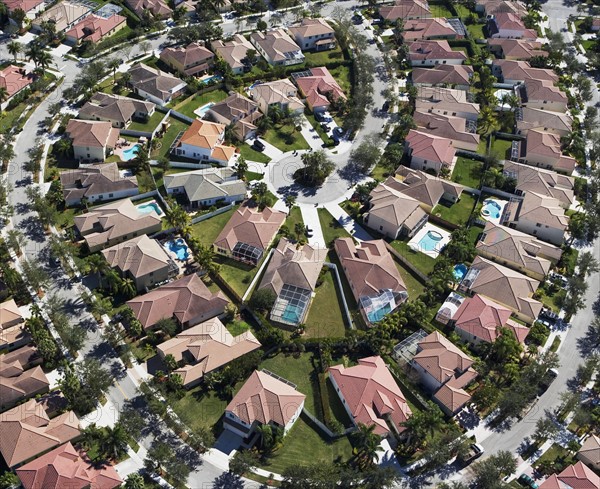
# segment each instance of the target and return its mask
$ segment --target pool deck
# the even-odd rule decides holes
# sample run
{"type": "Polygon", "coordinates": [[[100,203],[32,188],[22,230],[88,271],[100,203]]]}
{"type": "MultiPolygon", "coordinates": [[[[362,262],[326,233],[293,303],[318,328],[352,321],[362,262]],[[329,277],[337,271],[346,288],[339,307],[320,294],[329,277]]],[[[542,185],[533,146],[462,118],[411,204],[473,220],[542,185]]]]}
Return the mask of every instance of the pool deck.
{"type": "Polygon", "coordinates": [[[162,243],[163,248],[176,265],[179,267],[179,272],[178,276],[184,275],[186,265],[192,264],[194,260],[193,256],[188,245],[184,240],[184,244],[188,249],[189,256],[188,256],[187,260],[183,260],[179,259],[176,253],[170,250],[168,243],[180,239],[184,239],[179,237],[174,237],[176,238],[169,239],[162,243]]]}
{"type": "Polygon", "coordinates": [[[409,247],[414,250],[420,252],[433,258],[437,258],[443,247],[449,243],[450,239],[450,232],[447,231],[430,223],[426,223],[408,243],[409,247]],[[442,238],[439,242],[437,249],[429,251],[422,249],[419,243],[428,231],[434,231],[442,235],[442,238]]]}
{"type": "Polygon", "coordinates": [[[205,116],[208,110],[214,105],[215,105],[212,101],[208,103],[203,105],[194,110],[194,113],[198,118],[203,119],[205,116]]]}
{"type": "Polygon", "coordinates": [[[134,158],[130,158],[130,160],[127,160],[124,155],[124,151],[125,151],[137,145],[139,145],[139,143],[135,142],[129,142],[129,143],[118,146],[115,148],[114,153],[117,156],[123,161],[129,161],[134,158]]]}
{"type": "Polygon", "coordinates": [[[484,201],[484,207],[486,201],[492,201],[496,203],[500,206],[499,215],[498,219],[490,216],[484,216],[482,212],[481,216],[482,218],[499,225],[505,208],[509,201],[492,198],[486,198],[484,201]]]}

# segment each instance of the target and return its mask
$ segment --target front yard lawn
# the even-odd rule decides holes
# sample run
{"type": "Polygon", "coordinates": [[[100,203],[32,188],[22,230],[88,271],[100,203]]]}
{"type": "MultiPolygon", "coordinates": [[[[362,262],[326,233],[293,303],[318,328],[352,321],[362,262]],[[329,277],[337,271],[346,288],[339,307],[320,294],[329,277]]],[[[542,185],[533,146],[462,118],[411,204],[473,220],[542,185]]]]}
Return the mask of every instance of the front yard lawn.
{"type": "Polygon", "coordinates": [[[304,224],[300,207],[294,206],[289,213],[287,218],[284,224],[289,230],[292,235],[295,235],[295,227],[297,223],[304,224]]]}
{"type": "Polygon", "coordinates": [[[492,143],[491,150],[492,154],[496,155],[500,159],[506,159],[510,157],[510,151],[512,146],[512,142],[513,141],[495,138],[492,143]]]}
{"type": "Polygon", "coordinates": [[[534,463],[534,467],[541,471],[543,473],[547,475],[560,472],[570,465],[576,463],[574,456],[566,449],[555,443],[534,463]]]}
{"type": "Polygon", "coordinates": [[[323,208],[319,208],[318,211],[320,223],[322,230],[326,246],[331,246],[334,240],[341,237],[352,237],[344,228],[330,213],[330,212],[323,208]]]}
{"type": "Polygon", "coordinates": [[[428,275],[432,273],[436,260],[433,258],[423,253],[414,250],[409,247],[406,241],[395,240],[390,242],[391,246],[409,261],[420,271],[426,275],[428,275]]]}
{"type": "Polygon", "coordinates": [[[184,397],[178,400],[171,399],[171,406],[184,423],[192,430],[211,429],[220,419],[229,401],[219,398],[214,391],[208,391],[203,385],[186,391],[184,397]]]}
{"type": "Polygon", "coordinates": [[[189,127],[189,125],[185,123],[171,117],[168,119],[169,127],[164,135],[159,139],[160,143],[159,147],[153,150],[151,155],[154,159],[160,156],[168,156],[168,152],[171,145],[179,133],[186,131],[189,127]]]}
{"type": "Polygon", "coordinates": [[[217,89],[212,91],[201,94],[196,94],[191,96],[177,104],[174,108],[176,111],[192,118],[197,118],[197,115],[193,112],[198,108],[211,102],[216,103],[222,101],[228,96],[227,92],[221,89],[217,89]]]}
{"type": "Polygon", "coordinates": [[[214,241],[231,217],[237,208],[236,206],[228,211],[192,225],[192,235],[196,237],[203,245],[212,246],[214,241]]]}
{"type": "Polygon", "coordinates": [[[240,143],[242,144],[237,144],[238,149],[239,148],[241,156],[242,156],[249,161],[253,161],[266,164],[270,162],[271,158],[264,154],[253,149],[249,144],[245,143],[240,143]]]}
{"type": "Polygon", "coordinates": [[[341,65],[334,68],[329,69],[331,74],[343,90],[347,97],[349,97],[351,89],[351,82],[350,67],[345,65],[341,65]]]}
{"type": "Polygon", "coordinates": [[[156,109],[152,116],[145,122],[132,122],[127,129],[132,130],[150,132],[154,131],[165,116],[165,114],[157,110],[156,109]]]}
{"type": "Polygon", "coordinates": [[[305,338],[325,337],[340,338],[345,336],[345,323],[339,296],[340,292],[335,280],[333,270],[328,270],[323,276],[323,283],[314,291],[316,292],[306,321],[305,338]]]}
{"type": "Polygon", "coordinates": [[[453,182],[475,189],[479,188],[483,166],[482,162],[462,157],[458,157],[451,178],[453,182]]]}
{"type": "Polygon", "coordinates": [[[300,132],[295,130],[296,129],[289,124],[268,129],[262,137],[268,142],[279,149],[284,152],[306,149],[310,148],[308,144],[300,132]]]}
{"type": "Polygon", "coordinates": [[[468,221],[477,200],[474,196],[463,192],[458,202],[450,206],[444,203],[440,203],[432,210],[432,214],[440,217],[445,220],[458,225],[465,225],[468,221]]]}

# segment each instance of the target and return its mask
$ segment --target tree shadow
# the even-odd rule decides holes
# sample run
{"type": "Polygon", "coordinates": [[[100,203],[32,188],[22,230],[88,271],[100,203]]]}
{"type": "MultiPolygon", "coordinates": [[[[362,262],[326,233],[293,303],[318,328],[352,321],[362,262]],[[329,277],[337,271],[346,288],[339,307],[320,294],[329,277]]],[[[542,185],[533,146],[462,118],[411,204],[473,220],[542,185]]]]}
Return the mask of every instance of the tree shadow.
{"type": "Polygon", "coordinates": [[[213,489],[244,489],[244,483],[242,479],[237,475],[230,472],[224,472],[219,476],[215,478],[212,485],[213,489]]]}
{"type": "Polygon", "coordinates": [[[577,346],[581,354],[584,358],[587,357],[593,353],[597,352],[600,347],[599,338],[597,338],[593,331],[592,327],[588,327],[588,329],[585,335],[577,339],[577,346]]]}
{"type": "Polygon", "coordinates": [[[24,219],[19,225],[28,239],[37,243],[41,243],[45,242],[46,237],[42,226],[39,220],[36,216],[31,215],[24,219]]]}

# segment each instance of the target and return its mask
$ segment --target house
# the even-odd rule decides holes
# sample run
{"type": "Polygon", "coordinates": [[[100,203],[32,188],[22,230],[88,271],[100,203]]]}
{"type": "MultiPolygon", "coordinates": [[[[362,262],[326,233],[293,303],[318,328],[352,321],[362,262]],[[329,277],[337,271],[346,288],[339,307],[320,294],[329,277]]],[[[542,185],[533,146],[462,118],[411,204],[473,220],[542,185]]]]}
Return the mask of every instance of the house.
{"type": "Polygon", "coordinates": [[[235,147],[223,144],[225,136],[226,125],[203,120],[196,119],[181,137],[175,147],[174,152],[176,155],[204,162],[215,162],[222,166],[227,166],[235,155],[236,151],[235,147]]]}
{"type": "Polygon", "coordinates": [[[143,14],[145,10],[148,11],[155,17],[162,20],[168,19],[172,16],[173,12],[168,3],[163,0],[126,0],[127,6],[133,10],[138,16],[143,14]]]}
{"type": "Polygon", "coordinates": [[[538,194],[534,192],[526,192],[524,197],[518,206],[512,208],[508,218],[509,225],[525,233],[535,236],[544,241],[560,246],[564,243],[564,235],[568,227],[569,219],[565,214],[565,210],[558,199],[538,194]]]}
{"type": "Polygon", "coordinates": [[[504,11],[495,13],[488,21],[487,25],[489,33],[489,37],[493,39],[495,38],[518,39],[536,40],[538,36],[536,30],[526,28],[518,13],[504,11]]]}
{"type": "Polygon", "coordinates": [[[509,60],[528,60],[534,57],[548,57],[548,52],[543,50],[541,42],[524,39],[507,39],[497,38],[495,39],[488,39],[488,48],[493,54],[501,58],[509,60]]]}
{"type": "Polygon", "coordinates": [[[158,345],[157,350],[159,355],[163,360],[168,355],[172,355],[177,362],[183,365],[172,372],[181,376],[184,388],[190,388],[196,385],[203,379],[204,375],[214,371],[234,360],[252,351],[259,349],[261,345],[249,329],[234,338],[218,318],[212,318],[188,329],[178,334],[174,337],[158,345]]]}
{"type": "Polygon", "coordinates": [[[317,280],[323,267],[327,251],[326,249],[307,244],[297,248],[296,244],[285,238],[281,238],[273,253],[259,286],[258,290],[265,289],[270,290],[277,298],[271,310],[270,320],[295,327],[305,322],[315,290],[317,280]]]}
{"type": "Polygon", "coordinates": [[[247,52],[248,50],[255,51],[254,47],[250,43],[242,34],[235,34],[230,40],[226,41],[218,40],[212,41],[211,45],[211,49],[230,66],[234,75],[242,74],[245,70],[245,67],[248,71],[251,69],[251,65],[246,61],[247,52]]]}
{"type": "Polygon", "coordinates": [[[355,299],[367,324],[373,325],[382,319],[386,315],[396,310],[408,297],[407,289],[394,261],[387,248],[384,240],[365,241],[357,245],[353,242],[352,238],[339,238],[334,241],[334,247],[355,299]]]}
{"type": "Polygon", "coordinates": [[[223,314],[225,307],[229,302],[223,292],[211,292],[197,274],[191,274],[176,280],[135,298],[126,303],[132,310],[135,316],[141,323],[145,330],[150,330],[160,319],[175,318],[182,329],[186,329],[216,316],[223,314]]]}
{"type": "Polygon", "coordinates": [[[406,236],[411,238],[428,220],[427,214],[422,208],[419,201],[403,192],[403,188],[394,177],[389,177],[386,181],[378,184],[371,192],[368,211],[364,216],[364,223],[370,228],[391,239],[395,239],[406,236]]]}
{"type": "Polygon", "coordinates": [[[295,40],[296,44],[303,50],[309,51],[312,50],[321,51],[335,48],[336,44],[335,36],[333,28],[322,18],[303,18],[299,24],[289,27],[288,30],[295,40]]]}
{"type": "Polygon", "coordinates": [[[487,221],[483,232],[476,246],[477,252],[483,257],[514,269],[539,281],[543,281],[552,267],[557,264],[562,255],[561,249],[548,243],[541,241],[530,235],[508,227],[503,226],[487,221]]]}
{"type": "Polygon", "coordinates": [[[573,177],[560,174],[553,171],[522,164],[507,160],[503,168],[503,172],[506,177],[516,180],[516,194],[523,195],[527,192],[533,192],[542,195],[553,197],[560,201],[562,206],[567,209],[575,202],[574,187],[575,183],[573,177]]]}
{"type": "Polygon", "coordinates": [[[594,434],[590,434],[585,440],[582,445],[576,456],[578,459],[586,465],[596,470],[600,468],[600,438],[594,434]]]}
{"type": "Polygon", "coordinates": [[[12,65],[8,65],[0,71],[0,87],[6,89],[7,96],[7,100],[28,86],[34,81],[34,77],[32,73],[27,73],[25,68],[12,65]]]}
{"type": "Polygon", "coordinates": [[[92,43],[97,43],[126,27],[127,23],[127,18],[116,13],[107,17],[91,14],[80,21],[65,33],[66,42],[73,45],[76,45],[82,42],[88,41],[92,43]]]}
{"type": "Polygon", "coordinates": [[[303,409],[306,396],[298,391],[295,385],[290,382],[275,376],[266,371],[259,371],[255,370],[226,407],[223,422],[224,429],[242,437],[244,446],[251,447],[257,440],[256,428],[263,425],[268,425],[282,429],[285,435],[295,423],[303,409]]]}
{"type": "Polygon", "coordinates": [[[254,266],[258,264],[267,249],[275,237],[279,229],[284,222],[287,216],[284,212],[267,207],[261,210],[255,206],[250,206],[248,202],[244,202],[235,212],[215,240],[213,245],[216,253],[254,266]]]}
{"type": "Polygon", "coordinates": [[[516,114],[516,118],[517,134],[526,135],[530,129],[538,129],[545,132],[550,132],[562,137],[569,135],[572,132],[573,118],[568,114],[560,112],[555,112],[529,107],[522,107],[516,114]]]}
{"type": "Polygon", "coordinates": [[[391,433],[392,435],[401,433],[406,429],[401,425],[413,414],[405,397],[384,361],[380,356],[373,356],[357,360],[359,364],[347,368],[342,364],[328,367],[329,378],[345,409],[355,426],[360,423],[369,426],[374,426],[374,433],[384,437],[391,433]]]}
{"type": "Polygon", "coordinates": [[[261,54],[270,65],[275,66],[288,66],[303,63],[305,59],[301,49],[283,29],[279,28],[263,32],[258,31],[254,32],[250,35],[250,42],[255,48],[257,52],[261,54]]]}
{"type": "Polygon", "coordinates": [[[479,116],[479,104],[470,102],[466,91],[435,87],[418,87],[418,91],[415,106],[416,110],[422,110],[437,114],[459,117],[476,122],[479,116]]]}
{"type": "Polygon", "coordinates": [[[195,42],[183,47],[169,47],[164,49],[160,55],[160,59],[167,65],[180,74],[186,76],[196,76],[206,72],[212,66],[214,59],[214,54],[200,43],[195,42]]]}
{"type": "Polygon", "coordinates": [[[516,87],[516,94],[520,97],[521,105],[525,107],[558,112],[566,112],[568,107],[568,99],[566,94],[557,87],[550,81],[530,79],[516,87]]]}
{"type": "Polygon", "coordinates": [[[71,119],[67,125],[66,132],[67,136],[71,139],[74,153],[74,158],[81,162],[104,162],[107,155],[115,148],[119,135],[119,131],[113,128],[111,123],[102,121],[89,121],[85,120],[71,119]]]}
{"type": "Polygon", "coordinates": [[[131,76],[129,84],[137,95],[158,105],[163,106],[183,93],[187,85],[184,81],[170,74],[155,68],[150,67],[141,63],[136,63],[128,72],[131,76]]]}
{"type": "Polygon", "coordinates": [[[107,164],[82,166],[78,169],[61,172],[60,179],[63,190],[63,196],[67,206],[81,205],[82,198],[91,204],[128,197],[139,194],[139,190],[136,176],[122,176],[116,162],[107,164]]]}
{"type": "Polygon", "coordinates": [[[298,97],[298,92],[296,87],[289,79],[281,79],[253,86],[249,91],[250,96],[259,106],[263,114],[267,115],[271,107],[279,107],[282,111],[299,112],[304,111],[304,105],[298,97]]]}
{"type": "Polygon", "coordinates": [[[91,8],[81,3],[73,3],[66,1],[62,1],[50,7],[32,21],[31,26],[33,32],[38,33],[42,31],[42,24],[46,22],[51,22],[54,24],[56,33],[63,32],[71,28],[84,18],[91,13],[91,8]]]}
{"type": "Polygon", "coordinates": [[[123,129],[127,127],[134,120],[144,121],[150,118],[154,114],[156,105],[154,103],[116,95],[98,92],[87,102],[83,106],[79,111],[78,116],[79,119],[111,122],[113,127],[123,129]]]}
{"type": "Polygon", "coordinates": [[[420,170],[415,170],[401,165],[396,171],[394,181],[388,178],[387,183],[400,192],[417,200],[425,211],[430,214],[435,206],[441,201],[445,201],[454,204],[459,200],[464,188],[463,186],[447,180],[441,179],[420,170]]]}
{"type": "Polygon", "coordinates": [[[392,5],[387,5],[379,7],[379,16],[385,21],[392,23],[399,19],[405,20],[424,19],[431,18],[432,16],[430,9],[426,1],[416,0],[398,0],[392,5]]]}
{"type": "Polygon", "coordinates": [[[242,95],[236,92],[232,92],[226,99],[211,106],[207,113],[207,117],[215,122],[229,126],[233,124],[233,131],[236,138],[240,141],[244,141],[255,136],[257,128],[255,124],[262,116],[257,103],[242,95]]]}
{"type": "Polygon", "coordinates": [[[542,309],[542,303],[532,298],[539,285],[539,281],[533,279],[523,274],[488,260],[480,256],[476,256],[469,270],[459,285],[459,290],[469,293],[482,295],[495,301],[507,307],[515,314],[517,318],[529,324],[534,323],[542,309]]]}
{"type": "Polygon", "coordinates": [[[108,464],[98,465],[93,463],[82,450],[76,450],[71,443],[71,441],[49,452],[17,469],[16,473],[19,478],[24,489],[77,489],[87,487],[98,489],[113,489],[121,486],[122,480],[112,465],[108,464]]]}
{"type": "Polygon", "coordinates": [[[134,282],[138,292],[150,288],[156,284],[167,280],[175,276],[180,272],[178,267],[157,240],[150,238],[146,235],[142,235],[124,242],[102,250],[102,254],[110,267],[116,269],[121,276],[131,278],[134,282]]]}
{"type": "Polygon", "coordinates": [[[18,325],[23,322],[23,316],[21,312],[14,299],[10,299],[10,300],[0,303],[0,330],[4,330],[18,325]]]}
{"type": "Polygon", "coordinates": [[[74,223],[78,232],[85,240],[91,253],[143,234],[152,234],[162,230],[162,220],[156,213],[141,213],[129,198],[95,208],[74,218],[74,223]]]}
{"type": "Polygon", "coordinates": [[[404,29],[402,33],[402,37],[405,42],[428,40],[449,39],[461,39],[465,37],[465,29],[460,20],[454,19],[458,22],[452,24],[445,18],[425,18],[421,19],[409,20],[404,23],[404,29]]]}
{"type": "Polygon", "coordinates": [[[540,485],[538,489],[595,489],[600,487],[600,477],[581,461],[579,461],[575,464],[569,466],[557,475],[553,474],[540,485]]]}
{"type": "Polygon", "coordinates": [[[499,79],[500,83],[511,84],[515,85],[531,79],[547,81],[554,83],[558,82],[558,76],[554,71],[550,69],[532,68],[527,61],[523,61],[502,59],[492,61],[492,73],[499,79]]]}
{"type": "Polygon", "coordinates": [[[320,67],[318,68],[312,68],[305,72],[295,74],[295,80],[303,97],[305,97],[307,104],[311,110],[316,111],[328,110],[330,106],[330,101],[346,100],[347,98],[342,89],[326,67],[320,67]]]}
{"type": "Polygon", "coordinates": [[[24,346],[0,356],[0,408],[4,410],[22,401],[35,395],[44,393],[48,391],[50,383],[40,365],[41,359],[37,349],[33,346],[24,346]]]}
{"type": "Polygon", "coordinates": [[[407,153],[410,159],[410,167],[413,169],[428,170],[433,170],[436,174],[440,172],[442,168],[446,168],[451,171],[456,161],[456,150],[453,145],[453,141],[446,138],[433,135],[429,133],[417,130],[411,129],[405,139],[405,145],[407,153]]]}
{"type": "Polygon", "coordinates": [[[473,76],[473,67],[466,65],[442,64],[432,68],[426,68],[418,67],[414,68],[411,74],[413,84],[417,86],[434,86],[438,85],[451,86],[456,89],[465,90],[469,90],[472,76],[473,76]]]}
{"type": "Polygon", "coordinates": [[[31,339],[30,335],[23,325],[23,317],[21,312],[14,299],[0,303],[0,350],[11,350],[22,346],[28,343],[31,339]]]}
{"type": "Polygon", "coordinates": [[[8,11],[12,13],[17,9],[22,9],[25,13],[29,13],[28,17],[33,15],[43,8],[44,0],[7,0],[3,3],[7,6],[8,11]]]}
{"type": "Polygon", "coordinates": [[[476,131],[477,127],[475,123],[462,118],[449,115],[443,115],[436,113],[431,113],[425,110],[419,109],[414,112],[413,117],[418,129],[436,136],[452,140],[455,148],[476,152],[480,141],[480,137],[476,131]]]}
{"type": "Polygon", "coordinates": [[[527,9],[525,5],[519,1],[511,0],[476,0],[475,10],[482,13],[486,16],[490,16],[502,12],[511,12],[517,14],[520,18],[528,14],[527,9]]]}
{"type": "Polygon", "coordinates": [[[3,413],[0,417],[0,431],[3,435],[0,439],[0,452],[9,468],[17,467],[45,452],[80,436],[79,420],[73,411],[69,411],[50,419],[42,404],[31,398],[25,403],[19,405],[3,413]]]}
{"type": "Polygon", "coordinates": [[[459,51],[454,51],[449,45],[447,40],[439,40],[435,41],[415,41],[410,43],[408,57],[413,67],[418,66],[453,65],[462,65],[467,59],[466,53],[459,51]]]}
{"type": "Polygon", "coordinates": [[[547,132],[540,129],[530,129],[527,133],[525,141],[518,142],[518,151],[515,159],[522,163],[534,166],[540,166],[551,170],[569,175],[572,174],[577,164],[575,158],[563,154],[561,148],[561,143],[560,136],[552,132],[547,132]]]}
{"type": "Polygon", "coordinates": [[[411,361],[411,366],[419,375],[421,383],[433,393],[433,399],[447,415],[451,416],[457,413],[463,406],[469,402],[471,396],[463,389],[478,376],[477,372],[472,368],[473,360],[438,331],[430,334],[418,343],[417,352],[411,361]]]}

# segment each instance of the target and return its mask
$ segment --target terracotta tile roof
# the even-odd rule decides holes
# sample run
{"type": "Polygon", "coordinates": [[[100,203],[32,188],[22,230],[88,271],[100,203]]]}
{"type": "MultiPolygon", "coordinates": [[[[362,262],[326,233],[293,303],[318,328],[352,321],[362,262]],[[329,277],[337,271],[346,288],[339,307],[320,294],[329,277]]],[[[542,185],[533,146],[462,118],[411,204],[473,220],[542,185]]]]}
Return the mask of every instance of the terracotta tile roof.
{"type": "Polygon", "coordinates": [[[12,12],[17,9],[20,9],[27,13],[28,12],[44,2],[44,0],[7,0],[4,2],[10,12],[12,12]]]}
{"type": "Polygon", "coordinates": [[[20,374],[27,366],[40,361],[40,356],[38,350],[34,345],[27,345],[9,352],[0,355],[0,376],[5,377],[11,377],[20,374]]]}
{"type": "Polygon", "coordinates": [[[412,72],[412,80],[414,84],[420,84],[437,85],[441,84],[456,85],[469,85],[473,74],[473,67],[466,65],[438,65],[434,68],[414,68],[412,72]]]}
{"type": "Polygon", "coordinates": [[[433,396],[434,400],[446,408],[451,413],[455,413],[470,401],[471,397],[464,389],[454,386],[452,380],[451,380],[441,386],[433,396]]]}
{"type": "Polygon", "coordinates": [[[329,35],[333,38],[334,30],[323,18],[304,18],[300,23],[289,27],[288,30],[292,36],[297,37],[305,38],[312,36],[329,35]]]}
{"type": "Polygon", "coordinates": [[[527,9],[521,2],[512,0],[477,0],[476,3],[484,8],[485,13],[488,15],[496,14],[502,12],[509,12],[514,13],[521,17],[527,15],[527,9]]]}
{"type": "Polygon", "coordinates": [[[22,321],[23,317],[21,312],[14,299],[10,299],[10,300],[0,303],[0,330],[6,326],[11,326],[16,323],[22,321]]]}
{"type": "Polygon", "coordinates": [[[550,69],[532,68],[527,61],[511,60],[503,59],[493,60],[493,66],[500,71],[505,80],[511,80],[524,81],[529,79],[540,80],[546,80],[555,83],[558,81],[559,77],[554,71],[550,69]]]}
{"type": "Polygon", "coordinates": [[[431,134],[417,130],[411,129],[405,139],[411,151],[411,157],[415,157],[434,162],[450,166],[456,153],[452,140],[446,138],[435,136],[431,134]]]}
{"type": "Polygon", "coordinates": [[[123,274],[129,272],[134,279],[140,278],[146,275],[168,268],[172,261],[167,253],[157,240],[149,238],[146,234],[131,239],[123,243],[102,250],[102,254],[111,268],[116,268],[123,274]]]}
{"type": "Polygon", "coordinates": [[[76,450],[70,442],[68,442],[16,470],[17,474],[21,480],[24,489],[83,489],[87,488],[94,489],[112,489],[120,486],[122,480],[111,465],[98,466],[92,463],[84,452],[76,450]]]}
{"type": "MultiPolygon", "coordinates": [[[[561,489],[598,489],[600,486],[600,477],[596,474],[588,467],[580,461],[575,464],[570,466],[569,466],[556,476],[561,483],[561,489]]],[[[547,489],[552,486],[546,486],[545,483],[540,486],[540,489],[547,489]]]]}
{"type": "Polygon", "coordinates": [[[219,161],[228,162],[235,153],[235,147],[220,144],[223,139],[226,126],[223,124],[202,120],[195,119],[182,136],[179,144],[187,144],[193,146],[210,150],[212,159],[219,161]]]}
{"type": "Polygon", "coordinates": [[[293,417],[300,405],[304,403],[306,396],[291,386],[261,371],[254,371],[228,405],[225,410],[233,413],[239,418],[249,424],[256,422],[262,424],[275,423],[283,428],[293,417]]]}
{"type": "Polygon", "coordinates": [[[300,77],[296,78],[296,82],[302,94],[306,97],[309,107],[325,107],[329,106],[328,94],[334,101],[340,99],[346,100],[347,98],[343,91],[326,67],[319,67],[309,69],[311,76],[300,77]]]}
{"type": "Polygon", "coordinates": [[[496,39],[488,39],[488,45],[493,48],[497,48],[501,51],[504,58],[511,59],[518,59],[527,60],[535,56],[548,57],[548,52],[541,49],[542,45],[540,42],[523,39],[506,39],[498,38],[496,39]]]}
{"type": "Polygon", "coordinates": [[[25,68],[9,65],[0,71],[0,87],[5,88],[8,94],[8,97],[10,97],[24,88],[33,82],[34,78],[31,73],[27,74],[25,68]]]}
{"type": "Polygon", "coordinates": [[[448,22],[446,18],[430,18],[428,19],[409,20],[404,23],[403,39],[407,42],[412,41],[421,40],[433,37],[446,37],[452,39],[461,38],[452,25],[448,22]]]}
{"type": "Polygon", "coordinates": [[[182,66],[186,75],[193,75],[201,71],[208,69],[209,63],[213,60],[215,55],[208,49],[198,42],[194,42],[186,46],[172,47],[165,48],[160,55],[160,59],[170,66],[182,66]]]}
{"type": "Polygon", "coordinates": [[[409,59],[413,62],[424,60],[442,60],[459,59],[464,61],[468,58],[463,51],[454,51],[449,45],[447,40],[432,40],[430,41],[417,41],[409,43],[409,59]]]}
{"type": "Polygon", "coordinates": [[[558,478],[559,477],[555,474],[551,474],[542,484],[539,485],[539,489],[569,489],[562,485],[561,483],[558,478]]]}
{"type": "Polygon", "coordinates": [[[463,191],[464,187],[459,184],[438,178],[420,170],[415,170],[401,165],[396,171],[396,178],[389,177],[385,183],[402,194],[407,195],[428,206],[433,207],[439,203],[445,195],[449,195],[458,199],[463,191]]]}
{"type": "Polygon", "coordinates": [[[386,6],[381,6],[379,9],[379,15],[384,19],[388,21],[394,21],[400,18],[402,19],[413,18],[424,18],[431,17],[431,12],[427,3],[419,0],[397,0],[394,5],[386,6]]]}
{"type": "Polygon", "coordinates": [[[14,370],[10,367],[4,371],[0,373],[0,404],[3,406],[8,406],[39,393],[49,388],[50,383],[45,374],[39,365],[28,370],[22,371],[20,374],[12,376],[3,376],[9,370],[14,370]]]}
{"type": "Polygon", "coordinates": [[[136,175],[128,176],[122,176],[117,164],[113,162],[97,165],[80,166],[80,168],[73,170],[61,172],[60,179],[63,189],[63,196],[68,205],[74,200],[78,201],[85,197],[89,198],[103,194],[107,194],[112,192],[133,191],[139,189],[136,175]]]}
{"type": "Polygon", "coordinates": [[[162,0],[126,0],[128,6],[133,10],[139,15],[142,14],[144,10],[148,10],[158,17],[162,19],[172,16],[172,10],[167,3],[162,0]]]}
{"type": "Polygon", "coordinates": [[[149,102],[111,94],[105,94],[99,91],[79,110],[79,117],[85,116],[96,117],[123,124],[130,122],[136,112],[148,115],[154,112],[156,104],[149,102]]]}
{"type": "MultiPolygon", "coordinates": [[[[443,384],[455,377],[459,378],[473,365],[473,360],[465,353],[457,347],[440,333],[436,331],[432,333],[418,343],[418,353],[414,356],[412,361],[420,366],[427,372],[438,382],[443,384]]],[[[466,384],[459,386],[463,388],[466,384]]]]}
{"type": "Polygon", "coordinates": [[[554,228],[559,229],[566,230],[570,219],[565,215],[565,211],[558,200],[554,198],[532,192],[527,192],[522,202],[518,212],[517,221],[525,219],[535,223],[541,223],[554,228]]]}
{"type": "Polygon", "coordinates": [[[118,129],[112,127],[111,122],[99,121],[90,121],[71,119],[68,123],[66,131],[67,135],[73,140],[73,146],[82,147],[114,148],[119,137],[119,133],[118,129]]]}
{"type": "Polygon", "coordinates": [[[494,14],[493,23],[498,31],[502,30],[515,31],[520,32],[520,36],[526,39],[536,40],[538,36],[536,31],[533,29],[527,29],[520,17],[519,14],[512,12],[501,11],[494,14]]]}
{"type": "Polygon", "coordinates": [[[585,440],[580,449],[577,455],[577,457],[582,459],[593,467],[597,467],[600,466],[600,437],[594,434],[590,434],[585,440]]]}
{"type": "Polygon", "coordinates": [[[544,101],[563,103],[566,107],[568,100],[566,94],[557,87],[551,81],[530,79],[525,81],[524,86],[526,95],[523,101],[525,103],[535,101],[539,102],[544,101]]]}
{"type": "Polygon", "coordinates": [[[243,61],[245,58],[248,50],[255,50],[254,46],[241,34],[235,34],[229,41],[216,40],[211,43],[211,47],[215,53],[225,60],[230,65],[232,69],[238,69],[243,67],[243,61]]]}
{"type": "Polygon", "coordinates": [[[535,167],[506,160],[503,169],[504,173],[517,181],[516,189],[523,192],[527,191],[531,191],[541,195],[551,196],[559,200],[565,207],[569,207],[575,202],[574,187],[574,180],[572,177],[560,174],[550,170],[535,167]]]}
{"type": "Polygon", "coordinates": [[[289,53],[294,53],[301,52],[300,48],[288,34],[282,29],[275,29],[265,32],[254,32],[249,36],[252,43],[262,48],[273,61],[284,61],[289,59],[289,53]]]}
{"type": "Polygon", "coordinates": [[[103,17],[92,14],[88,16],[76,24],[71,29],[66,32],[66,36],[80,41],[87,40],[96,43],[100,41],[114,29],[127,21],[126,17],[116,14],[114,14],[109,17],[103,17]]]}
{"type": "Polygon", "coordinates": [[[415,122],[419,128],[423,128],[425,132],[431,133],[436,136],[447,138],[455,141],[454,146],[461,147],[461,142],[470,145],[478,145],[481,137],[476,133],[469,132],[466,124],[466,120],[460,117],[431,113],[424,110],[416,110],[413,117],[415,122]]]}
{"type": "Polygon", "coordinates": [[[14,343],[19,343],[23,344],[27,343],[31,340],[31,336],[23,324],[19,324],[11,327],[5,327],[0,329],[0,346],[2,346],[14,343]]]}
{"type": "Polygon", "coordinates": [[[394,379],[383,359],[379,355],[358,360],[358,365],[347,368],[342,365],[331,366],[328,370],[329,374],[335,381],[356,424],[362,423],[368,426],[375,425],[375,433],[385,436],[390,430],[386,422],[388,415],[399,433],[405,430],[400,424],[407,420],[412,414],[404,395],[394,379]]]}

